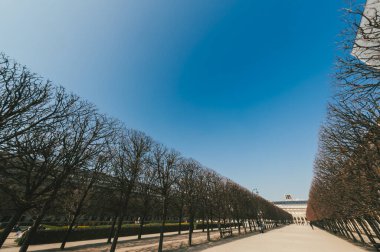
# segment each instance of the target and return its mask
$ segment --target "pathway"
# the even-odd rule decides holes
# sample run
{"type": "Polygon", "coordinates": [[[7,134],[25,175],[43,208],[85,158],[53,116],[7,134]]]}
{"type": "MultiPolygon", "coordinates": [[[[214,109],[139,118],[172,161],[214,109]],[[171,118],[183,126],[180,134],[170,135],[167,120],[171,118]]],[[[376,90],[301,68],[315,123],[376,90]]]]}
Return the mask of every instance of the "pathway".
{"type": "MultiPolygon", "coordinates": [[[[165,234],[164,245],[164,250],[191,251],[224,252],[236,251],[275,252],[335,252],[339,251],[352,252],[375,251],[370,249],[357,246],[345,240],[317,228],[312,230],[310,226],[301,226],[293,224],[291,225],[268,231],[263,234],[256,232],[238,236],[237,230],[234,230],[234,237],[219,240],[219,231],[212,232],[212,242],[207,242],[205,233],[199,232],[195,232],[193,238],[193,244],[197,245],[190,248],[187,247],[187,231],[182,235],[178,235],[174,232],[165,234]]],[[[143,239],[137,241],[136,236],[130,237],[121,237],[118,244],[117,251],[122,252],[130,251],[141,252],[156,251],[158,244],[158,234],[152,234],[150,235],[145,235],[143,239]]],[[[67,243],[67,251],[92,252],[101,252],[109,251],[110,245],[105,243],[103,238],[99,240],[93,240],[73,242],[67,243]]],[[[59,244],[46,244],[44,245],[31,245],[29,251],[59,251],[59,244]]],[[[8,247],[1,250],[3,252],[18,252],[18,247],[8,247]]]]}
{"type": "Polygon", "coordinates": [[[229,251],[239,251],[243,252],[247,251],[264,252],[305,252],[303,251],[312,252],[335,252],[339,251],[352,252],[375,251],[374,250],[357,246],[347,241],[315,227],[313,231],[310,226],[302,226],[293,224],[293,225],[288,226],[262,234],[236,240],[216,246],[207,248],[207,245],[202,245],[202,247],[191,249],[193,251],[218,252],[229,251]]]}
{"type": "MultiPolygon", "coordinates": [[[[118,241],[117,250],[118,252],[131,251],[138,252],[153,251],[157,250],[159,234],[148,234],[143,236],[141,240],[136,239],[136,236],[120,237],[118,241]]],[[[93,252],[102,252],[109,251],[111,244],[106,244],[105,239],[98,239],[94,240],[91,240],[68,242],[64,251],[93,252]]],[[[178,249],[187,245],[188,231],[183,231],[181,236],[176,233],[178,232],[171,232],[165,233],[164,244],[164,250],[169,250],[178,249]]],[[[28,251],[52,251],[61,252],[60,248],[60,243],[51,243],[53,244],[30,245],[28,251]]],[[[207,242],[206,232],[205,234],[196,229],[193,234],[193,244],[199,244],[207,242]]],[[[13,244],[12,245],[4,246],[0,251],[3,252],[18,252],[19,248],[13,244]]],[[[213,239],[218,239],[219,235],[219,231],[210,232],[213,239]]]]}

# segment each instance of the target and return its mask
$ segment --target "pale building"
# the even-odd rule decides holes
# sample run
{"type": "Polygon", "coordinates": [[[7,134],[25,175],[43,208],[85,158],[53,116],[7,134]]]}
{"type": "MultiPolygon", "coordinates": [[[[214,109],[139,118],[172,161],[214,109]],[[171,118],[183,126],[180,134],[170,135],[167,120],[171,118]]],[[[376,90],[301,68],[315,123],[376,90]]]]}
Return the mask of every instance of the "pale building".
{"type": "Polygon", "coordinates": [[[379,51],[380,45],[380,29],[378,28],[380,15],[380,0],[367,0],[360,23],[360,25],[357,31],[356,40],[355,40],[351,54],[363,62],[375,68],[380,69],[380,55],[379,51]]]}
{"type": "Polygon", "coordinates": [[[276,206],[286,211],[291,214],[292,214],[294,223],[298,224],[302,224],[302,223],[306,224],[307,222],[306,216],[307,200],[303,200],[293,199],[293,198],[290,194],[286,194],[285,196],[285,200],[281,201],[276,201],[272,203],[276,205],[276,206]]]}

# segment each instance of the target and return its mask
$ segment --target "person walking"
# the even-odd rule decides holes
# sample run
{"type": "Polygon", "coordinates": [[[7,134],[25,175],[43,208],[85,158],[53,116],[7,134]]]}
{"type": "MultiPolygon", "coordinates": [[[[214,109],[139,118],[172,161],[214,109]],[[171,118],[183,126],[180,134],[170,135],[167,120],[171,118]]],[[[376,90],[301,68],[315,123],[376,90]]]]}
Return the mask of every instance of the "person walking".
{"type": "Polygon", "coordinates": [[[16,224],[14,228],[14,230],[16,233],[16,237],[19,238],[21,234],[21,229],[19,225],[20,224],[16,224]]]}

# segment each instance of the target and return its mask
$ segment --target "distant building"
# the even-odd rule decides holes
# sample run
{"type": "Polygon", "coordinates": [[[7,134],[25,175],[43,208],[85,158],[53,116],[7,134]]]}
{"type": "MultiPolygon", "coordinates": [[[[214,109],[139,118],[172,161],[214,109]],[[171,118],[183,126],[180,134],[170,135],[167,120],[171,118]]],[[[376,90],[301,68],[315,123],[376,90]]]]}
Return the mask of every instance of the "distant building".
{"type": "Polygon", "coordinates": [[[307,220],[306,217],[307,200],[301,200],[293,199],[292,195],[288,194],[285,195],[285,200],[283,201],[276,201],[272,203],[276,205],[276,206],[286,211],[291,214],[292,214],[294,223],[300,224],[301,223],[306,223],[307,220]]]}
{"type": "Polygon", "coordinates": [[[380,0],[367,0],[363,13],[360,24],[357,31],[356,37],[351,54],[366,64],[375,68],[380,69],[380,55],[378,50],[380,45],[380,30],[378,26],[379,22],[378,20],[380,16],[380,0]]]}

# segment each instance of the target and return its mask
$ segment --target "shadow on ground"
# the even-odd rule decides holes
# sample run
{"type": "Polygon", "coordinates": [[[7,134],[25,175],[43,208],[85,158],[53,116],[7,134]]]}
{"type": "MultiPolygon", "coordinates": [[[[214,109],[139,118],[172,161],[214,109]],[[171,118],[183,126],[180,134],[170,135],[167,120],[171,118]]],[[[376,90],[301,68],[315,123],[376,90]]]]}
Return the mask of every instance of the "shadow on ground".
{"type": "MultiPolygon", "coordinates": [[[[235,234],[232,236],[221,239],[213,240],[209,242],[204,243],[195,245],[190,247],[187,246],[187,244],[180,248],[179,249],[167,250],[166,251],[174,252],[189,251],[202,251],[209,248],[217,246],[226,244],[231,242],[250,237],[257,235],[261,235],[261,233],[257,231],[252,231],[254,232],[247,232],[245,235],[244,233],[240,235],[239,234],[235,234]]],[[[276,228],[275,228],[265,231],[268,232],[285,227],[286,226],[281,226],[276,228]]]]}
{"type": "Polygon", "coordinates": [[[367,251],[373,252],[374,251],[379,251],[371,245],[366,243],[362,243],[361,241],[355,241],[344,236],[340,235],[336,233],[330,232],[326,230],[322,229],[318,227],[315,227],[323,231],[329,233],[346,241],[357,247],[367,251]]]}

